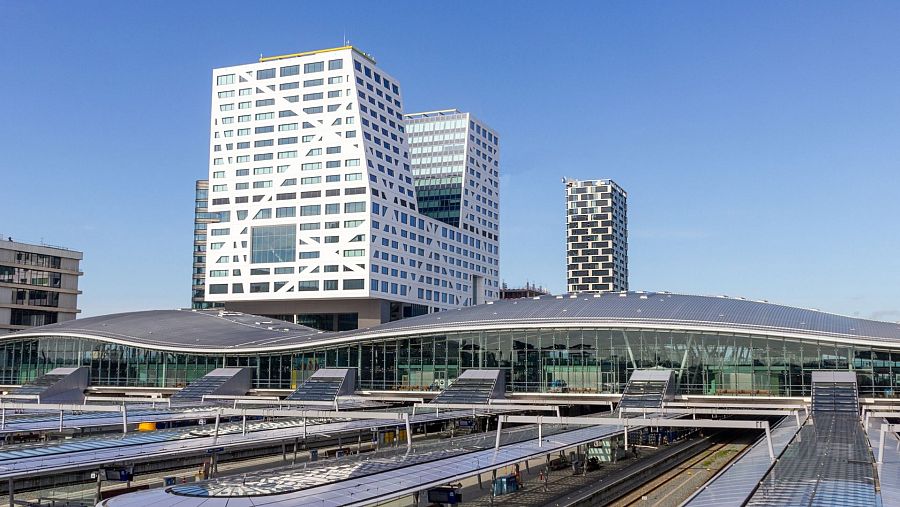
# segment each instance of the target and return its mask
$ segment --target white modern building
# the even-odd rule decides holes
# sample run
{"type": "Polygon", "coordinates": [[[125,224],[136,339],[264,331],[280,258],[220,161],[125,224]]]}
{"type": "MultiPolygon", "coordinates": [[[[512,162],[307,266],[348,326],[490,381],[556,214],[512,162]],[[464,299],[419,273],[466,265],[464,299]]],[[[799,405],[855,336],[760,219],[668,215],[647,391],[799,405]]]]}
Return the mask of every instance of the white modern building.
{"type": "Polygon", "coordinates": [[[627,193],[612,180],[580,180],[565,179],[567,210],[567,292],[603,292],[628,290],[627,197],[627,193]]]}
{"type": "Polygon", "coordinates": [[[206,302],[224,302],[227,309],[272,316],[325,329],[351,329],[430,312],[468,306],[498,297],[498,255],[496,222],[470,231],[420,214],[410,159],[399,82],[378,67],[372,57],[350,46],[337,48],[264,58],[255,63],[217,69],[213,71],[208,211],[217,215],[219,222],[208,226],[206,260],[206,302]]]}

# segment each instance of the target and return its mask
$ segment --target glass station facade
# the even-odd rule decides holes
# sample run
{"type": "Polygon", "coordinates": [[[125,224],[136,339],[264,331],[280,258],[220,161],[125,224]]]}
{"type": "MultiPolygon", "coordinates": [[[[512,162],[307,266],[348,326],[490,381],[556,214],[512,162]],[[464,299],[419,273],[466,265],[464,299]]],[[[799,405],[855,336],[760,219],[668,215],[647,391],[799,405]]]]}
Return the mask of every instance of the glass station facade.
{"type": "Polygon", "coordinates": [[[516,392],[619,393],[633,370],[658,367],[675,369],[680,394],[809,396],[811,371],[825,369],[856,370],[861,396],[891,397],[900,383],[900,347],[871,348],[824,340],[800,340],[778,336],[740,333],[702,333],[673,329],[559,328],[548,327],[536,329],[470,330],[361,340],[350,344],[310,346],[287,351],[246,354],[237,352],[224,354],[169,352],[96,340],[58,336],[10,337],[0,341],[0,384],[17,386],[59,366],[90,366],[92,386],[166,388],[181,387],[219,366],[253,367],[255,389],[291,389],[322,367],[357,367],[360,390],[440,390],[467,368],[501,369],[505,372],[507,389],[516,392]]]}

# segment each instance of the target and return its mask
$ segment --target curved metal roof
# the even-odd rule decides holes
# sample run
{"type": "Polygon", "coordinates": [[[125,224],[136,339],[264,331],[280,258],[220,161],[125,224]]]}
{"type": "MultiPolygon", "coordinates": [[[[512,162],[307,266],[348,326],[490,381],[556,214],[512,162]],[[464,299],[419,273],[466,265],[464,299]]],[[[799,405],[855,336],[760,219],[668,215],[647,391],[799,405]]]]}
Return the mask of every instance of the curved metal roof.
{"type": "Polygon", "coordinates": [[[465,329],[573,326],[660,328],[743,332],[846,341],[900,345],[900,323],[869,320],[739,298],[630,292],[628,293],[574,294],[499,301],[477,306],[431,314],[347,332],[325,332],[264,317],[212,310],[171,310],[127,313],[81,319],[30,329],[2,337],[7,339],[29,336],[63,335],[93,337],[161,349],[204,352],[221,351],[257,351],[299,348],[331,342],[346,342],[402,335],[465,329]]]}

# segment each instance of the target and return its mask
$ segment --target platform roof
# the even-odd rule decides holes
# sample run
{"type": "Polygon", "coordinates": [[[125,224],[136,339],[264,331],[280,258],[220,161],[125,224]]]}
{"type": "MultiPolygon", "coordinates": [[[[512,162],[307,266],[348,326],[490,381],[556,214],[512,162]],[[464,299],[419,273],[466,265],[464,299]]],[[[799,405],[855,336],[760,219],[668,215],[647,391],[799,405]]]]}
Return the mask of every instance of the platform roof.
{"type": "Polygon", "coordinates": [[[294,349],[334,342],[345,342],[422,333],[467,330],[536,327],[592,327],[681,329],[693,331],[741,332],[860,343],[900,345],[900,323],[869,320],[739,298],[656,293],[573,294],[498,301],[472,307],[441,312],[346,332],[325,332],[265,317],[212,310],[167,310],[125,313],[81,319],[29,329],[0,338],[7,339],[30,336],[63,335],[105,339],[135,345],[170,350],[208,352],[239,350],[245,352],[294,349]]]}

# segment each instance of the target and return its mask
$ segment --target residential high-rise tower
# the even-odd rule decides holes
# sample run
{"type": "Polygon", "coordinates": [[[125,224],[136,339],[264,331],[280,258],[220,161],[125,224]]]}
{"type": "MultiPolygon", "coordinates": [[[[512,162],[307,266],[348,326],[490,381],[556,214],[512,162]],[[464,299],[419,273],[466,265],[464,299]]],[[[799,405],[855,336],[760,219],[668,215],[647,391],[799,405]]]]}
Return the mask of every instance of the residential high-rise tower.
{"type": "Polygon", "coordinates": [[[600,292],[628,290],[627,202],[627,193],[612,180],[580,180],[565,179],[567,212],[567,292],[600,292]]]}

